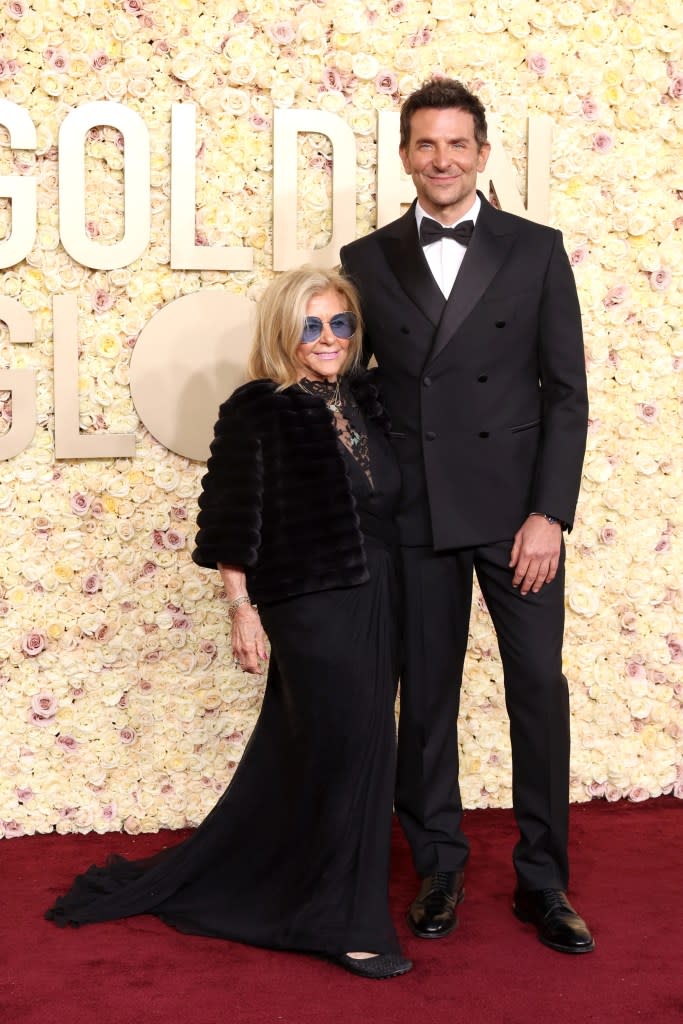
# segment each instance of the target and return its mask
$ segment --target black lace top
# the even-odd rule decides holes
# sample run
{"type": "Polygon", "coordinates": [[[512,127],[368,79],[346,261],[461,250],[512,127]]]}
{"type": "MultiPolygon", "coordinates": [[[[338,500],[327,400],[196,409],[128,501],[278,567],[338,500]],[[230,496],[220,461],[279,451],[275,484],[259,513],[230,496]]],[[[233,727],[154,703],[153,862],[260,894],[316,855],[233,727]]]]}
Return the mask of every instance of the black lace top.
{"type": "Polygon", "coordinates": [[[298,384],[305,392],[323,397],[334,418],[338,437],[340,442],[364,472],[371,486],[373,486],[367,429],[360,409],[347,381],[343,379],[333,383],[325,381],[313,381],[305,378],[298,384]]]}

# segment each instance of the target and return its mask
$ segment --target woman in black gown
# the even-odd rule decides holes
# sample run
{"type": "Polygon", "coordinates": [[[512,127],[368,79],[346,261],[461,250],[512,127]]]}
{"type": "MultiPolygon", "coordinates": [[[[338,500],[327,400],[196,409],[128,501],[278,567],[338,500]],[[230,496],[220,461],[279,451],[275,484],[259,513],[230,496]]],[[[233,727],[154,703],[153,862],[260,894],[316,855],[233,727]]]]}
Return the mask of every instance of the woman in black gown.
{"type": "Polygon", "coordinates": [[[277,277],[261,300],[248,380],[221,408],[201,496],[195,562],[219,569],[227,593],[233,655],[245,671],[261,672],[266,657],[265,634],[271,645],[266,691],[258,721],[230,786],[198,829],[183,843],[137,863],[113,856],[104,868],[91,867],[46,914],[59,925],[89,923],[149,912],[183,931],[276,948],[322,953],[356,974],[376,979],[405,974],[413,965],[402,956],[388,909],[388,876],[395,755],[394,699],[397,676],[399,615],[393,515],[400,482],[371,375],[358,370],[361,328],[358,301],[351,283],[334,273],[306,267],[277,277]]]}

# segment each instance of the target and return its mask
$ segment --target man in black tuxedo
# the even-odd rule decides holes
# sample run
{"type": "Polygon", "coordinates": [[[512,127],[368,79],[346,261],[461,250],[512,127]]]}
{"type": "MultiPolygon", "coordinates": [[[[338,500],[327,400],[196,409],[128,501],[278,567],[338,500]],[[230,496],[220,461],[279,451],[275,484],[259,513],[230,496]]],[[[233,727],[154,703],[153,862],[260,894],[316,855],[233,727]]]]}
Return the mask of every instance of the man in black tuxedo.
{"type": "Polygon", "coordinates": [[[564,617],[564,529],[571,530],[580,484],[588,411],[580,311],[574,282],[560,232],[494,209],[476,189],[477,173],[484,170],[489,153],[485,112],[480,100],[454,79],[432,79],[409,97],[402,106],[400,156],[417,189],[417,200],[403,217],[342,249],[342,266],[361,291],[367,353],[375,355],[402,473],[403,491],[399,517],[406,596],[406,653],[402,678],[396,806],[423,883],[407,917],[414,934],[430,939],[448,934],[456,925],[469,846],[461,828],[462,808],[458,783],[457,715],[475,571],[496,631],[503,667],[513,760],[513,804],[520,835],[512,857],[518,881],[512,909],[521,920],[535,923],[542,941],[561,952],[580,953],[594,949],[591,933],[566,898],[569,752],[568,688],[561,666],[564,617]]]}

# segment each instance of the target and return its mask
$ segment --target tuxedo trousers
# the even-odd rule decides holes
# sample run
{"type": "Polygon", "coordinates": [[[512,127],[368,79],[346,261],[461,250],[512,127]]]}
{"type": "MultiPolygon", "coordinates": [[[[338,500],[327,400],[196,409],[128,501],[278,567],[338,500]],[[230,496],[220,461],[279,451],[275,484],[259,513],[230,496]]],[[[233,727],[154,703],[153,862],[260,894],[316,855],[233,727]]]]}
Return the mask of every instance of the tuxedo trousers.
{"type": "Polygon", "coordinates": [[[568,888],[567,849],[570,753],[568,683],[561,669],[564,622],[564,543],[556,579],[524,597],[512,584],[513,571],[508,567],[513,540],[439,553],[428,547],[403,547],[402,553],[405,593],[404,659],[401,680],[396,809],[412,850],[416,870],[422,878],[437,871],[461,871],[469,856],[469,845],[462,829],[462,805],[458,778],[459,750],[457,726],[463,668],[467,646],[474,572],[478,581],[496,632],[503,668],[506,706],[509,718],[513,773],[513,807],[520,835],[512,856],[519,883],[527,889],[568,888]]]}

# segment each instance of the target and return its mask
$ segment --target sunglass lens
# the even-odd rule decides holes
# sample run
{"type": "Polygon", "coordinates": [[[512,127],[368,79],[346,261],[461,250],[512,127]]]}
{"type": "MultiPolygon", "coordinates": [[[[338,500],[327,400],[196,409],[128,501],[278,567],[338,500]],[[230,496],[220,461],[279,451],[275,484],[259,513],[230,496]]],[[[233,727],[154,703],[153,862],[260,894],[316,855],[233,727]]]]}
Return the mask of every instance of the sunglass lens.
{"type": "Polygon", "coordinates": [[[320,337],[323,328],[323,324],[320,318],[312,316],[308,316],[304,318],[304,323],[301,338],[302,343],[309,344],[315,341],[320,337]]]}
{"type": "Polygon", "coordinates": [[[330,327],[335,336],[339,338],[346,339],[351,338],[355,332],[356,324],[356,319],[353,313],[349,312],[345,312],[333,317],[330,322],[330,327]]]}

